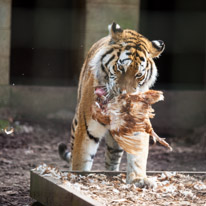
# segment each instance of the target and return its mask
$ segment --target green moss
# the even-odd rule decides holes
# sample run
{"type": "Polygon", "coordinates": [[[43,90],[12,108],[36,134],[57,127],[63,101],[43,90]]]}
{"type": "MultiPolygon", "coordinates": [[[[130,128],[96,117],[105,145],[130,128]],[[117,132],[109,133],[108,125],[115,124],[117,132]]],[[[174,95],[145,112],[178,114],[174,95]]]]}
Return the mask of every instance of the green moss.
{"type": "Polygon", "coordinates": [[[10,124],[8,120],[0,120],[0,132],[6,128],[10,126],[10,124]]]}

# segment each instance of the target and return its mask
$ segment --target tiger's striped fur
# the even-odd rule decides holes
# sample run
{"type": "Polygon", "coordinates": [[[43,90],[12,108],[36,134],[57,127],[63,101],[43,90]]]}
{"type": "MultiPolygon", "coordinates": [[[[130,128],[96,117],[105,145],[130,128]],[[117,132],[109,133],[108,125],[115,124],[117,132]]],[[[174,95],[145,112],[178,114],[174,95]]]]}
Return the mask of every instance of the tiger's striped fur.
{"type": "MultiPolygon", "coordinates": [[[[94,104],[96,98],[94,94],[96,88],[103,88],[103,90],[106,94],[104,99],[110,99],[123,92],[130,93],[135,93],[147,91],[155,83],[157,75],[157,70],[153,58],[158,57],[164,49],[164,44],[161,40],[155,41],[151,41],[135,31],[127,29],[123,31],[118,24],[114,23],[109,26],[109,35],[101,39],[91,47],[84,63],[81,71],[78,89],[78,102],[74,119],[72,124],[71,135],[71,154],[66,150],[66,146],[62,143],[59,147],[60,156],[65,160],[69,162],[72,170],[91,170],[94,156],[95,156],[101,138],[105,136],[106,146],[105,161],[106,169],[113,170],[118,170],[123,151],[115,141],[105,126],[92,119],[91,108],[92,104],[94,104]]],[[[148,153],[149,136],[146,134],[140,134],[140,138],[144,139],[143,150],[142,148],[143,153],[138,156],[128,154],[128,182],[133,182],[146,177],[146,165],[148,153]]]]}

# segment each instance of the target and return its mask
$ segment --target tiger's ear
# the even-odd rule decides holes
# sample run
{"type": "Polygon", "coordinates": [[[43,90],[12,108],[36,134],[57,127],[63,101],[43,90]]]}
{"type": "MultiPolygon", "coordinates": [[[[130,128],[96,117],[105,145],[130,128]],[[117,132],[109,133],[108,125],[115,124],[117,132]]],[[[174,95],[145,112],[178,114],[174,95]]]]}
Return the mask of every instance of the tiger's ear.
{"type": "Polygon", "coordinates": [[[120,39],[121,39],[123,31],[119,25],[114,22],[108,26],[109,34],[111,35],[112,39],[114,42],[119,40],[120,39]]]}
{"type": "Polygon", "coordinates": [[[151,41],[151,45],[150,52],[152,58],[159,57],[162,52],[164,51],[165,47],[165,45],[163,41],[161,40],[153,40],[155,41],[151,41]]]}

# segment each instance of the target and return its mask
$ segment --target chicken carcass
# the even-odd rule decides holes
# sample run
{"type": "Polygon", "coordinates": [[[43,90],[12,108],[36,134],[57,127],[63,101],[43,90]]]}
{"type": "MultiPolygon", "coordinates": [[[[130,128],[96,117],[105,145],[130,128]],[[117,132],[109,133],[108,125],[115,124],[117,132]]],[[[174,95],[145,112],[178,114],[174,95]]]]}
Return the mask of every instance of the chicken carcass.
{"type": "Polygon", "coordinates": [[[155,103],[164,99],[163,93],[161,91],[149,90],[149,91],[136,94],[121,94],[113,98],[107,102],[102,103],[102,100],[99,95],[95,103],[92,108],[92,118],[102,124],[107,126],[111,133],[114,139],[118,142],[119,146],[123,148],[127,152],[133,154],[138,154],[138,147],[141,142],[139,141],[138,136],[138,132],[145,132],[149,134],[153,139],[155,143],[157,141],[161,144],[167,147],[171,150],[173,149],[170,146],[164,139],[159,137],[154,131],[151,124],[150,119],[154,117],[154,111],[151,105],[155,103]]]}

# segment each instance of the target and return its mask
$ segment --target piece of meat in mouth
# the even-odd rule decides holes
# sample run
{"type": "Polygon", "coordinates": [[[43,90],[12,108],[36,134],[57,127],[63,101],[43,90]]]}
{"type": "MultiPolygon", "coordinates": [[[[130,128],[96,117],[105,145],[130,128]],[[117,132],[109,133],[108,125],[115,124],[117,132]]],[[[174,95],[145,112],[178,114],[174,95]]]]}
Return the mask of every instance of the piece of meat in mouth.
{"type": "Polygon", "coordinates": [[[108,102],[107,96],[107,92],[105,88],[106,87],[96,87],[94,93],[97,97],[95,102],[100,108],[104,110],[106,106],[106,105],[108,102]]]}

